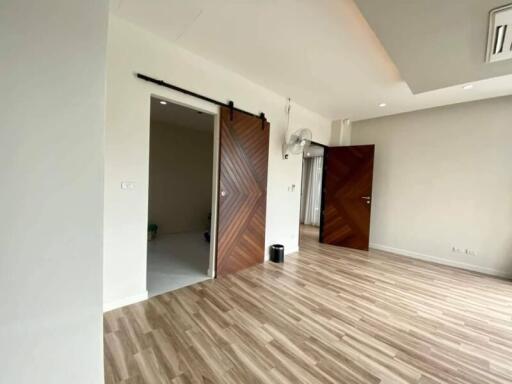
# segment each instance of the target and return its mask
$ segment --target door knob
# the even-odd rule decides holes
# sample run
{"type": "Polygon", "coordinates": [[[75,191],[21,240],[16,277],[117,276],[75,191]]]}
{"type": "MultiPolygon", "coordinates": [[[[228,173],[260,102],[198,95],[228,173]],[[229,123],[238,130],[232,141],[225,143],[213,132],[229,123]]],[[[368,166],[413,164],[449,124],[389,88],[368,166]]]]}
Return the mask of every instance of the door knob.
{"type": "Polygon", "coordinates": [[[369,196],[364,196],[360,198],[367,200],[370,200],[372,198],[369,196]]]}
{"type": "Polygon", "coordinates": [[[226,191],[222,190],[220,194],[222,196],[220,197],[225,197],[227,195],[226,191]]]}

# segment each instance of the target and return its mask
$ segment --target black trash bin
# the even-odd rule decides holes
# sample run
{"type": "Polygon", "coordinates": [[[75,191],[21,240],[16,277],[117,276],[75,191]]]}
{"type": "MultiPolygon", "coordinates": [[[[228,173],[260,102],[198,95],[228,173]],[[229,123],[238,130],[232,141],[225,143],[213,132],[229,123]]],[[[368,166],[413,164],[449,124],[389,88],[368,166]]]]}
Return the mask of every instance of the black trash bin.
{"type": "Polygon", "coordinates": [[[270,259],[272,262],[279,263],[283,263],[284,261],[284,246],[279,244],[275,244],[270,246],[270,259]]]}

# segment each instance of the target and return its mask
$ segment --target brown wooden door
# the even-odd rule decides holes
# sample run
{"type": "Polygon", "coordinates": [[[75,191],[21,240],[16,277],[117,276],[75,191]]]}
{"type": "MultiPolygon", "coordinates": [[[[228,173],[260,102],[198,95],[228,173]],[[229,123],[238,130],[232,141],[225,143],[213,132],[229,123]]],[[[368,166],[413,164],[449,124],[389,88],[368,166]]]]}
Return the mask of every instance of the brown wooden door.
{"type": "Polygon", "coordinates": [[[332,147],[326,149],[324,161],[323,204],[320,231],[320,242],[334,245],[363,250],[368,250],[369,244],[372,185],[374,157],[374,145],[366,145],[362,146],[332,147]]]}
{"type": "Polygon", "coordinates": [[[225,108],[221,108],[220,125],[220,142],[218,228],[216,264],[216,275],[220,276],[235,272],[263,262],[265,251],[265,231],[267,176],[269,140],[269,122],[264,122],[259,118],[225,108]]]}

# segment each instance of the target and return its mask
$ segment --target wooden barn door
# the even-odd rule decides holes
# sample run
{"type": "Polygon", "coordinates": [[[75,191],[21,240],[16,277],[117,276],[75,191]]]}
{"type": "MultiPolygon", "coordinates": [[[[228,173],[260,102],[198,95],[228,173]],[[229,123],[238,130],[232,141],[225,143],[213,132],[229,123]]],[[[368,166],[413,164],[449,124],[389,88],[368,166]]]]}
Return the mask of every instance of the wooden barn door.
{"type": "Polygon", "coordinates": [[[263,262],[265,251],[265,227],[268,159],[269,141],[269,123],[257,117],[222,107],[220,118],[219,183],[219,193],[216,267],[216,275],[221,276],[232,273],[263,262]]]}
{"type": "Polygon", "coordinates": [[[320,229],[320,242],[345,247],[363,250],[368,250],[369,245],[370,223],[374,154],[374,145],[335,147],[327,148],[324,159],[323,205],[320,229]]]}

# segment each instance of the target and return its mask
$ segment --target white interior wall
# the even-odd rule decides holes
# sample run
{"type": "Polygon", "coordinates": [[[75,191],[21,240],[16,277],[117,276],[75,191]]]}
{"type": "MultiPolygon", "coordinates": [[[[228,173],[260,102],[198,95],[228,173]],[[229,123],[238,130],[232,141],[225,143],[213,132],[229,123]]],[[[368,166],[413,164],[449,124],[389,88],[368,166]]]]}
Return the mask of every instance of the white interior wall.
{"type": "Polygon", "coordinates": [[[331,127],[331,138],[329,144],[331,146],[346,146],[351,145],[351,136],[352,124],[350,120],[346,119],[342,120],[336,120],[332,122],[331,127]]]}
{"type": "Polygon", "coordinates": [[[512,275],[512,147],[512,97],[505,97],[368,120],[354,123],[352,134],[352,144],[376,144],[371,232],[371,247],[497,275],[512,275]],[[452,252],[453,246],[462,252],[452,252]]]}
{"type": "Polygon", "coordinates": [[[204,131],[181,127],[167,123],[151,122],[150,149],[149,202],[149,222],[157,224],[159,234],[167,234],[206,231],[210,226],[208,216],[211,212],[213,158],[213,117],[210,130],[204,131]]]}
{"type": "Polygon", "coordinates": [[[37,383],[68,384],[103,384],[102,271],[102,245],[104,145],[105,61],[108,17],[108,0],[64,1],[2,0],[0,7],[0,86],[3,95],[0,107],[0,156],[2,183],[0,190],[0,290],[2,297],[0,339],[0,383],[32,384],[37,383]]]}
{"type": "MultiPolygon", "coordinates": [[[[149,115],[150,95],[154,94],[213,112],[217,109],[210,104],[143,81],[134,77],[134,72],[141,72],[219,100],[233,100],[239,108],[258,113],[264,111],[271,124],[269,156],[268,190],[266,232],[266,244],[283,243],[289,253],[298,249],[298,228],[300,204],[301,156],[292,156],[287,160],[282,160],[282,143],[287,125],[286,98],[255,84],[241,76],[185,50],[116,17],[111,17],[108,50],[106,161],[105,198],[104,297],[106,309],[142,299],[146,294],[146,231],[148,187],[149,115]],[[124,179],[135,182],[134,190],[120,190],[120,184],[124,179]]],[[[327,145],[331,135],[331,121],[298,105],[294,104],[292,108],[291,129],[310,128],[313,132],[313,140],[327,145]]]]}
{"type": "Polygon", "coordinates": [[[341,145],[342,140],[343,128],[342,121],[340,120],[333,120],[331,124],[331,138],[329,144],[329,146],[336,146],[341,145]]]}

